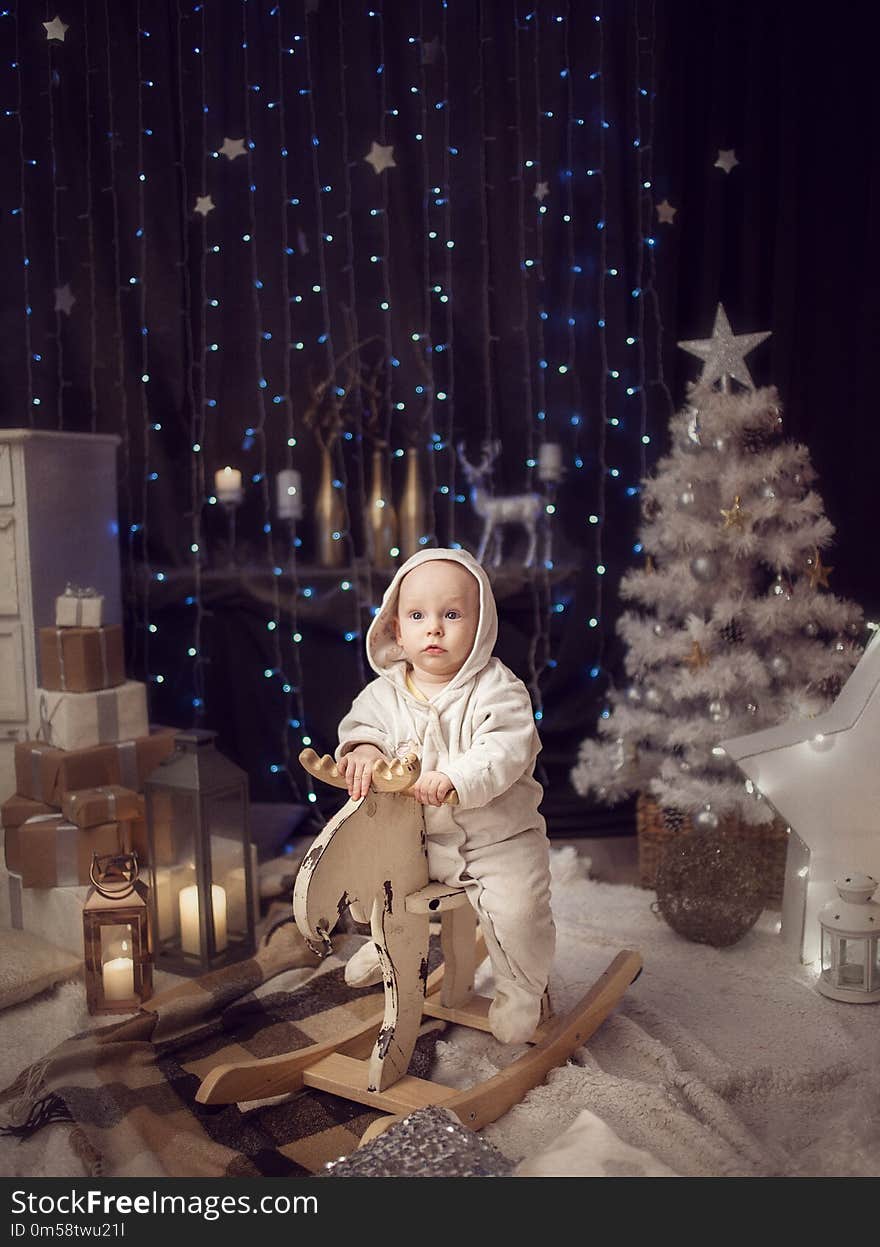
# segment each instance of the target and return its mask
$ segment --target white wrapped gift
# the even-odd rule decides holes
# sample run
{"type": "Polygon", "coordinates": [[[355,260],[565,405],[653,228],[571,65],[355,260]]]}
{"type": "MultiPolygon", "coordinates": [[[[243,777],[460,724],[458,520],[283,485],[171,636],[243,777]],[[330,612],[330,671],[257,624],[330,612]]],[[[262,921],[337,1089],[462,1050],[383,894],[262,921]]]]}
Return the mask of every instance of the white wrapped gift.
{"type": "Polygon", "coordinates": [[[30,889],[23,887],[21,876],[13,873],[0,866],[0,927],[27,931],[40,936],[80,957],[83,955],[83,906],[90,887],[85,886],[30,889]]]}
{"type": "Polygon", "coordinates": [[[56,597],[55,614],[55,627],[101,627],[103,623],[103,608],[104,598],[92,588],[81,588],[68,584],[64,594],[56,597]]]}
{"type": "Polygon", "coordinates": [[[145,684],[137,681],[127,681],[121,685],[107,689],[77,693],[37,689],[40,723],[38,738],[52,747],[67,750],[80,749],[147,736],[149,731],[146,690],[145,684]]]}

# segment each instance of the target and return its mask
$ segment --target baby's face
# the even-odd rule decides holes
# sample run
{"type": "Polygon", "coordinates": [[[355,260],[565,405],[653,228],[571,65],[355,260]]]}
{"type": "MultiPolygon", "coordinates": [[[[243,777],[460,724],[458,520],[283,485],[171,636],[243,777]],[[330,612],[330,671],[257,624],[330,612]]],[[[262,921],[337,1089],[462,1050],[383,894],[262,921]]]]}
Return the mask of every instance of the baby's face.
{"type": "Polygon", "coordinates": [[[400,585],[397,615],[395,619],[395,636],[414,669],[432,683],[447,683],[462,666],[472,649],[477,629],[479,610],[479,592],[476,580],[464,567],[450,560],[440,559],[424,563],[407,573],[400,585]]]}

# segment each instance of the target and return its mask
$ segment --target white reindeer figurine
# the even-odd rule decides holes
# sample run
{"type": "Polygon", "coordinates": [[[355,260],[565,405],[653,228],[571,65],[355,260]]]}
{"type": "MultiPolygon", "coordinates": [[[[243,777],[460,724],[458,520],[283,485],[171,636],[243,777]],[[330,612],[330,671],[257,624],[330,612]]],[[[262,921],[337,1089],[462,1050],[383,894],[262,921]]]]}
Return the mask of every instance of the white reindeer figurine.
{"type": "Polygon", "coordinates": [[[470,487],[470,500],[475,512],[483,519],[484,525],[476,558],[482,563],[491,538],[493,542],[492,567],[500,566],[502,553],[502,528],[507,525],[518,524],[525,528],[529,539],[523,567],[532,567],[535,558],[537,539],[537,525],[544,512],[544,500],[537,492],[494,497],[485,490],[484,480],[501,448],[500,440],[483,445],[482,459],[478,465],[470,464],[465,455],[463,442],[457,445],[458,458],[470,487]]]}

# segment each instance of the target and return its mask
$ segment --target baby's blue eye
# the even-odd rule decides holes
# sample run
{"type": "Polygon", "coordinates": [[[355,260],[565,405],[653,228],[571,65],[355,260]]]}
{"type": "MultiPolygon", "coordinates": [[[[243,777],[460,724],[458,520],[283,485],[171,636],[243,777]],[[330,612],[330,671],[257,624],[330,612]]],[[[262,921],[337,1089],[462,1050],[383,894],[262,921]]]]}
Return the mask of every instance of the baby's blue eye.
{"type": "Polygon", "coordinates": [[[417,620],[422,618],[422,613],[419,611],[413,611],[410,616],[413,620],[417,620]]]}
{"type": "Polygon", "coordinates": [[[455,619],[460,618],[460,613],[455,610],[451,610],[446,613],[448,618],[455,619]]]}

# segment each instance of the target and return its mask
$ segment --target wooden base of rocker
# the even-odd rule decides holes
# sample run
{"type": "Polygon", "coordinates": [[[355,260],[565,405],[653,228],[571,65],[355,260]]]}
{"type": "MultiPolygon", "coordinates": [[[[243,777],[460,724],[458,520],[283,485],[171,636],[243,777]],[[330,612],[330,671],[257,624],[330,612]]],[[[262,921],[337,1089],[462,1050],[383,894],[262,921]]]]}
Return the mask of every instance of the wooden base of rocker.
{"type": "MultiPolygon", "coordinates": [[[[226,1104],[266,1098],[313,1087],[398,1116],[432,1105],[444,1105],[475,1131],[503,1114],[585,1042],[612,1011],[642,968],[638,952],[622,951],[577,1005],[562,1017],[550,1018],[547,1006],[527,1052],[494,1077],[463,1092],[407,1074],[418,1034],[447,1021],[489,1031],[489,999],[473,994],[475,969],[487,952],[465,889],[429,881],[424,819],[421,807],[407,792],[419,774],[418,758],[409,757],[374,772],[372,789],[366,797],[350,801],[328,822],[305,856],[294,886],[293,909],[298,929],[313,949],[329,951],[331,933],[346,906],[361,920],[368,916],[384,983],[384,999],[372,1014],[342,1034],[281,1056],[217,1067],[205,1077],[195,1098],[202,1104],[226,1104]],[[439,917],[443,967],[427,975],[430,919],[439,917]]],[[[299,760],[316,777],[340,787],[346,786],[332,759],[305,750],[299,760]]],[[[392,1116],[374,1124],[362,1142],[397,1120],[392,1116]]]]}

